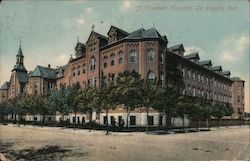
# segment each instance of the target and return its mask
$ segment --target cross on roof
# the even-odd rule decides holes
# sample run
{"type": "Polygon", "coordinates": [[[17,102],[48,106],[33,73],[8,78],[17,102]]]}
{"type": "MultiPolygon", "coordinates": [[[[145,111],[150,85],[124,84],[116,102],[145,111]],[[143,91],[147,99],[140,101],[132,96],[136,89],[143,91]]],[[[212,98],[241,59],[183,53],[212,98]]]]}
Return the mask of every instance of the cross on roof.
{"type": "Polygon", "coordinates": [[[94,31],[95,25],[93,23],[91,27],[92,29],[92,31],[94,31]]]}
{"type": "Polygon", "coordinates": [[[19,42],[19,47],[21,47],[21,39],[19,42]]]}

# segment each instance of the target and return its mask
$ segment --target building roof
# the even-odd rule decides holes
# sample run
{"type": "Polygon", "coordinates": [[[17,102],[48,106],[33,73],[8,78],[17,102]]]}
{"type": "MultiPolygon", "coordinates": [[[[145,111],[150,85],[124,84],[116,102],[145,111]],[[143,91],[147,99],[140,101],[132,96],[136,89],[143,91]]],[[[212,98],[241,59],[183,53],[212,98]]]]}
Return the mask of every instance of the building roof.
{"type": "Polygon", "coordinates": [[[183,46],[183,44],[178,44],[176,45],[175,45],[171,47],[167,48],[169,49],[169,51],[173,52],[181,49],[181,50],[185,52],[185,50],[183,46]]]}
{"type": "Polygon", "coordinates": [[[12,71],[16,70],[17,71],[23,72],[27,72],[26,67],[25,69],[24,65],[20,64],[15,64],[13,69],[12,70],[12,71]]]}
{"type": "Polygon", "coordinates": [[[94,31],[91,32],[98,38],[105,39],[103,40],[108,40],[108,37],[105,36],[98,33],[94,31]]]}
{"type": "Polygon", "coordinates": [[[231,80],[236,81],[243,81],[243,82],[245,81],[238,77],[232,77],[231,80]]]}
{"type": "Polygon", "coordinates": [[[57,78],[56,73],[56,69],[46,67],[38,66],[34,69],[35,70],[31,72],[30,77],[40,77],[50,79],[55,79],[57,78]]]}
{"type": "Polygon", "coordinates": [[[205,61],[201,61],[200,60],[199,65],[203,66],[210,65],[211,67],[212,63],[211,60],[203,60],[205,61]]]}
{"type": "Polygon", "coordinates": [[[221,72],[222,71],[222,67],[220,66],[216,66],[212,67],[213,72],[214,71],[218,71],[221,72]]]}
{"type": "Polygon", "coordinates": [[[116,31],[117,30],[122,33],[126,35],[130,34],[129,33],[115,26],[111,25],[111,26],[107,34],[108,36],[109,34],[109,33],[113,27],[116,31]]]}
{"type": "Polygon", "coordinates": [[[17,71],[16,73],[18,81],[20,82],[18,83],[27,83],[28,81],[28,74],[25,72],[21,72],[17,71]]]}
{"type": "Polygon", "coordinates": [[[124,38],[125,39],[141,39],[142,37],[142,33],[146,30],[142,28],[139,29],[134,31],[129,34],[129,35],[124,38]]]}
{"type": "Polygon", "coordinates": [[[223,75],[230,75],[231,74],[230,71],[224,71],[220,73],[223,75]]]}
{"type": "Polygon", "coordinates": [[[9,86],[9,82],[5,81],[7,82],[3,82],[5,83],[0,87],[1,90],[8,90],[9,86]]]}
{"type": "Polygon", "coordinates": [[[188,54],[190,55],[185,55],[184,58],[189,59],[198,59],[196,58],[200,59],[199,56],[200,55],[196,52],[197,53],[188,54]]]}
{"type": "Polygon", "coordinates": [[[139,29],[132,32],[127,36],[123,39],[127,40],[125,39],[129,40],[128,39],[132,40],[136,39],[134,40],[141,39],[160,39],[166,42],[167,42],[167,38],[165,35],[165,37],[160,35],[160,34],[155,28],[151,28],[146,30],[142,28],[139,29]]]}

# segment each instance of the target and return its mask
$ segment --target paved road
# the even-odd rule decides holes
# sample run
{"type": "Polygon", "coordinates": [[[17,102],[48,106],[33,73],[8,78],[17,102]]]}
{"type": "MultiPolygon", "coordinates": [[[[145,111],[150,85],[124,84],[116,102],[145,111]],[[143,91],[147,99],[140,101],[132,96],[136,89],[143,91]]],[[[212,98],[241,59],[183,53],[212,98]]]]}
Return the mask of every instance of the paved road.
{"type": "Polygon", "coordinates": [[[67,160],[107,161],[200,161],[223,160],[239,160],[250,161],[250,146],[249,142],[250,136],[250,127],[245,127],[213,128],[212,131],[204,132],[181,134],[157,135],[147,135],[143,133],[134,133],[130,134],[122,133],[113,133],[106,137],[105,132],[95,131],[89,132],[85,130],[81,130],[73,131],[72,129],[48,128],[34,128],[30,126],[22,127],[13,127],[13,125],[6,126],[0,126],[0,151],[4,154],[7,159],[16,160],[67,160]]]}

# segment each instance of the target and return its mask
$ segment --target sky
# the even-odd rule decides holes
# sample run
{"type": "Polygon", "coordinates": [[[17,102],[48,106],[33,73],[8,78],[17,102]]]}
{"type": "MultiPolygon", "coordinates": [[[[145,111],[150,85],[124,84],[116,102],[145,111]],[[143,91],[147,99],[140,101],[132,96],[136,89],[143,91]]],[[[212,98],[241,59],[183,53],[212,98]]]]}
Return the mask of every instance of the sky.
{"type": "Polygon", "coordinates": [[[27,0],[11,1],[1,1],[0,8],[0,84],[10,79],[10,75],[16,60],[15,56],[17,53],[20,40],[25,58],[24,59],[25,66],[28,71],[33,71],[36,65],[46,66],[50,63],[52,67],[63,65],[67,63],[71,55],[74,55],[74,50],[78,37],[80,42],[85,43],[91,31],[92,24],[96,25],[94,30],[104,35],[106,35],[111,25],[118,26],[129,33],[142,27],[146,29],[154,27],[163,35],[167,35],[169,46],[181,43],[183,44],[187,54],[196,51],[199,53],[201,60],[211,59],[214,65],[222,65],[223,70],[230,70],[232,77],[237,76],[246,81],[245,84],[245,96],[246,110],[250,112],[249,105],[249,82],[250,64],[249,41],[249,4],[246,0],[228,1],[200,1],[196,0],[190,1],[181,0],[177,1],[161,1],[117,0],[104,1],[98,0],[81,0],[69,1],[43,0],[31,1],[27,0]]]}

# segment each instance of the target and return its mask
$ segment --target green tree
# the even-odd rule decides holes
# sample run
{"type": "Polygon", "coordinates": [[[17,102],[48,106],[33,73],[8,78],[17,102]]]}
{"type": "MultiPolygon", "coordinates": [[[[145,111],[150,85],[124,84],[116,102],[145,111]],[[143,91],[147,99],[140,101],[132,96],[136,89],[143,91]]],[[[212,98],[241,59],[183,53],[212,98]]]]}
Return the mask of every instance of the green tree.
{"type": "Polygon", "coordinates": [[[6,123],[4,122],[7,120],[8,116],[9,113],[10,115],[10,109],[11,105],[9,101],[6,100],[0,103],[0,122],[6,123]]]}
{"type": "Polygon", "coordinates": [[[53,109],[53,111],[58,111],[61,115],[62,117],[60,121],[61,123],[61,127],[63,128],[65,121],[64,123],[64,119],[65,115],[67,115],[69,111],[67,104],[67,102],[66,98],[68,90],[64,88],[60,88],[59,90],[53,90],[51,94],[48,99],[49,99],[51,106],[53,109]]]}
{"type": "Polygon", "coordinates": [[[18,117],[18,126],[20,126],[20,125],[22,122],[22,120],[25,125],[25,119],[22,117],[27,113],[28,109],[27,97],[23,97],[19,96],[21,97],[17,97],[13,100],[12,104],[13,102],[14,111],[16,115],[17,113],[18,117]]]}
{"type": "Polygon", "coordinates": [[[178,97],[176,104],[176,111],[177,117],[178,115],[181,119],[182,117],[182,124],[183,130],[184,132],[185,124],[185,118],[187,118],[190,108],[190,106],[191,102],[190,102],[188,97],[186,96],[182,96],[178,97]]]}
{"type": "Polygon", "coordinates": [[[70,110],[70,111],[74,113],[74,118],[73,122],[74,126],[74,131],[76,127],[76,117],[77,113],[82,111],[82,109],[80,105],[81,105],[80,102],[81,89],[79,84],[77,83],[78,84],[74,85],[73,86],[68,88],[68,91],[66,95],[66,99],[67,105],[70,110]]]}
{"type": "Polygon", "coordinates": [[[157,86],[147,81],[144,81],[142,84],[141,88],[139,90],[140,98],[141,102],[141,106],[145,108],[146,108],[147,118],[147,122],[146,131],[148,134],[149,122],[149,109],[152,108],[157,96],[157,86]]]}
{"type": "Polygon", "coordinates": [[[142,85],[143,81],[144,80],[139,79],[139,76],[134,72],[133,72],[129,74],[128,72],[124,72],[124,74],[120,76],[117,80],[117,82],[116,95],[120,95],[118,102],[126,109],[127,116],[126,120],[126,124],[127,128],[128,128],[130,112],[141,105],[140,86],[142,85]]]}
{"type": "Polygon", "coordinates": [[[178,98],[178,91],[176,87],[172,85],[169,85],[165,86],[161,87],[163,88],[158,88],[157,93],[157,98],[154,104],[153,103],[153,107],[158,110],[165,115],[165,121],[166,131],[168,131],[170,129],[171,125],[171,120],[175,110],[176,106],[176,102],[178,98]]]}

